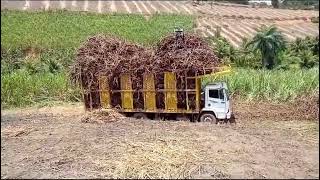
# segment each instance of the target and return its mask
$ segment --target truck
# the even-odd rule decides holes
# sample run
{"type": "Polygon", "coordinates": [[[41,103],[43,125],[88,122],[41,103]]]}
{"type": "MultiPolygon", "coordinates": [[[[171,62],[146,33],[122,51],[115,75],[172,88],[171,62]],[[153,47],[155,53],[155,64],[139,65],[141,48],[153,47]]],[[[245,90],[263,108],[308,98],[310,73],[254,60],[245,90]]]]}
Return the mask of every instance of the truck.
{"type": "Polygon", "coordinates": [[[186,120],[216,123],[220,121],[229,122],[236,122],[231,107],[230,96],[229,98],[227,83],[222,81],[216,81],[217,77],[224,75],[231,72],[231,66],[224,66],[211,71],[209,74],[190,77],[184,77],[185,82],[194,84],[194,87],[190,89],[187,85],[184,89],[177,89],[177,75],[173,72],[164,72],[164,85],[163,89],[156,89],[155,75],[151,73],[143,75],[143,89],[139,90],[143,97],[144,104],[143,108],[134,108],[134,98],[133,94],[135,90],[132,89],[132,82],[129,74],[120,74],[120,90],[110,90],[108,84],[108,78],[104,76],[99,76],[99,85],[100,101],[102,108],[115,108],[119,112],[135,118],[149,118],[176,117],[176,119],[182,119],[186,120]],[[113,106],[111,101],[115,93],[121,94],[121,101],[120,106],[113,106]],[[186,107],[180,109],[178,106],[179,101],[177,97],[179,93],[184,95],[186,107]],[[159,93],[163,94],[164,107],[159,107],[158,104],[159,98],[157,98],[159,93]],[[205,77],[211,78],[210,83],[205,84],[202,86],[203,82],[202,82],[205,77]]]}

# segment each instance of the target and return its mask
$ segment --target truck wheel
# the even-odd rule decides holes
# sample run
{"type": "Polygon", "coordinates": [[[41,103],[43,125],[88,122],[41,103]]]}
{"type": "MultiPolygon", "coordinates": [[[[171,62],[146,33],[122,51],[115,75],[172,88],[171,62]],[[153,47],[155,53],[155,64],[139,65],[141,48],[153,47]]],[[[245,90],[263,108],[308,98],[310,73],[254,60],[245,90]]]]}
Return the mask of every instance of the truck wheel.
{"type": "Polygon", "coordinates": [[[200,122],[210,122],[216,124],[217,122],[217,121],[216,117],[212,114],[208,113],[203,113],[205,114],[202,114],[200,118],[200,122]]]}
{"type": "Polygon", "coordinates": [[[229,121],[231,123],[236,123],[236,119],[234,115],[235,114],[232,114],[229,121]]]}
{"type": "Polygon", "coordinates": [[[133,117],[137,119],[147,119],[147,117],[145,113],[134,113],[133,117]]]}

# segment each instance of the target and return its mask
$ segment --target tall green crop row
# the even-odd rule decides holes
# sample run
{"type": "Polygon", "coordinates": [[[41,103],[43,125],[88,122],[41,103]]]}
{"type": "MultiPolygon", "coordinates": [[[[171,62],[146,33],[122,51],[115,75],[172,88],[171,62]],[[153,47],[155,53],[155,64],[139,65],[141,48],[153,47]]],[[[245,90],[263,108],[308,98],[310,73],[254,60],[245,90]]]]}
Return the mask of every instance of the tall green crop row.
{"type": "Polygon", "coordinates": [[[61,73],[55,74],[47,73],[29,74],[29,72],[21,70],[23,71],[16,71],[12,73],[3,75],[1,77],[1,102],[2,108],[11,107],[19,107],[24,106],[53,101],[80,101],[81,93],[79,88],[72,85],[69,80],[66,73],[61,73]]]}
{"type": "MultiPolygon", "coordinates": [[[[236,69],[229,75],[215,79],[215,83],[217,81],[223,80],[227,82],[230,90],[230,93],[245,100],[287,101],[292,100],[300,96],[307,96],[318,91],[319,87],[319,68],[312,68],[314,69],[300,70],[276,70],[272,71],[264,70],[240,69],[236,69]]],[[[49,73],[42,73],[30,75],[27,71],[17,71],[12,73],[1,76],[1,93],[2,97],[1,102],[3,107],[17,107],[52,101],[81,101],[81,94],[80,89],[71,84],[66,73],[51,74],[49,73]]],[[[214,77],[210,77],[203,79],[203,85],[214,82],[214,77]]]]}
{"type": "MultiPolygon", "coordinates": [[[[218,78],[216,81],[223,80],[227,82],[231,93],[244,99],[251,100],[258,100],[281,101],[286,101],[294,99],[300,96],[307,96],[318,91],[319,87],[319,67],[311,69],[281,70],[264,70],[242,69],[234,69],[232,73],[223,77],[218,78]]],[[[212,83],[215,77],[212,77],[204,79],[203,84],[212,83]]]]}

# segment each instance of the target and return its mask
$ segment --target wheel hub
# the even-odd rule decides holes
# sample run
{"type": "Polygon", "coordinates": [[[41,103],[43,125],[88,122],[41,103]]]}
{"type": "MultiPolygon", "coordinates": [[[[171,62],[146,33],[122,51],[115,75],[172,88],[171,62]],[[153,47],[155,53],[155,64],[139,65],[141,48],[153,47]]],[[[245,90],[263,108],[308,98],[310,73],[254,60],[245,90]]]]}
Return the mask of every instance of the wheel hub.
{"type": "Polygon", "coordinates": [[[210,117],[206,116],[204,119],[204,122],[212,122],[212,119],[210,117]]]}

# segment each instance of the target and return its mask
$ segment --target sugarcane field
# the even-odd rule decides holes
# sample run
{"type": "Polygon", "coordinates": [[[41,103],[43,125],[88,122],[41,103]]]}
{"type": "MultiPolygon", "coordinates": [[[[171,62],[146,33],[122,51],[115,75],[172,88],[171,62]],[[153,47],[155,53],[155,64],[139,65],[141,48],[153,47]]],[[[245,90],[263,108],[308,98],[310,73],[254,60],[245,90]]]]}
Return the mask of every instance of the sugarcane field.
{"type": "Polygon", "coordinates": [[[182,1],[146,0],[142,1],[62,0],[23,0],[19,1],[1,0],[1,179],[65,179],[219,179],[319,179],[319,0],[186,0],[182,1]]]}

